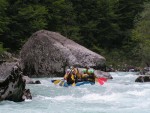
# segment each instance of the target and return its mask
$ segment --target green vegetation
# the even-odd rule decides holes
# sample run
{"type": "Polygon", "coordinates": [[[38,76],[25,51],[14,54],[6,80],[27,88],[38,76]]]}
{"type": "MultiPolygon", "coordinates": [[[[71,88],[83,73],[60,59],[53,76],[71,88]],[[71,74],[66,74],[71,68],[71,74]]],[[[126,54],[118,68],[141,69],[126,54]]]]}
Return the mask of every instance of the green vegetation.
{"type": "Polygon", "coordinates": [[[133,40],[137,43],[134,49],[133,48],[134,53],[136,53],[135,55],[140,59],[142,64],[146,63],[149,67],[150,65],[150,2],[149,4],[145,4],[144,10],[141,14],[141,18],[137,22],[135,26],[135,28],[132,33],[133,37],[132,35],[133,40]]]}
{"type": "Polygon", "coordinates": [[[3,49],[3,44],[0,43],[0,54],[1,54],[5,51],[7,50],[4,48],[3,49]]]}
{"type": "Polygon", "coordinates": [[[4,46],[0,45],[1,50],[6,50],[2,47],[7,48],[11,52],[15,52],[20,50],[22,46],[33,33],[39,30],[44,29],[52,31],[59,32],[63,35],[92,50],[106,57],[108,64],[117,65],[131,64],[135,65],[139,65],[142,63],[149,63],[150,53],[147,52],[150,50],[150,39],[149,35],[150,13],[150,0],[0,0],[0,42],[4,46]]]}

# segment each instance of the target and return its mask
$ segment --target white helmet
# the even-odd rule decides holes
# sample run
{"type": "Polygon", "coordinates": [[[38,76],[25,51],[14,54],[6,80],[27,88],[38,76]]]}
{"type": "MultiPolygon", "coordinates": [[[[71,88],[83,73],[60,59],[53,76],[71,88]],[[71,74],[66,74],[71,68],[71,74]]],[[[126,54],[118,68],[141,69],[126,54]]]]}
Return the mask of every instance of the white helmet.
{"type": "Polygon", "coordinates": [[[67,69],[66,72],[67,73],[71,72],[71,70],[69,69],[67,69]]]}

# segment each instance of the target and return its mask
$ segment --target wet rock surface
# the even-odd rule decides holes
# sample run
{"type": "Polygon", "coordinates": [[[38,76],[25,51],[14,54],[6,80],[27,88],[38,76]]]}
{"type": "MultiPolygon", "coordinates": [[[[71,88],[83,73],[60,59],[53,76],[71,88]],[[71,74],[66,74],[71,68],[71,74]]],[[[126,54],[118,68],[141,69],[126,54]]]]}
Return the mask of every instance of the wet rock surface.
{"type": "Polygon", "coordinates": [[[40,84],[42,83],[38,80],[34,80],[30,78],[27,76],[23,76],[23,80],[24,80],[26,84],[40,84]]]}
{"type": "MultiPolygon", "coordinates": [[[[0,65],[0,101],[4,100],[8,100],[12,101],[19,102],[24,100],[23,96],[25,96],[25,82],[22,78],[22,71],[18,63],[16,62],[14,62],[8,63],[7,62],[0,65]]],[[[31,94],[29,91],[28,94],[31,94]]]]}
{"type": "Polygon", "coordinates": [[[143,75],[145,76],[140,76],[134,81],[137,82],[150,82],[150,75],[143,75]]]}

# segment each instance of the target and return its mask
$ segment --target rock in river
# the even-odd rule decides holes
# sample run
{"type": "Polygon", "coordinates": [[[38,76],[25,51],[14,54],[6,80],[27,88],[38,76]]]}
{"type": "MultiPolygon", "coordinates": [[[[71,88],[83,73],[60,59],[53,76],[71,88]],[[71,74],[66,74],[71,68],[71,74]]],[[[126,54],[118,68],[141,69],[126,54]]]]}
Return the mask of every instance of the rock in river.
{"type": "Polygon", "coordinates": [[[25,86],[25,82],[22,78],[22,72],[20,66],[19,67],[18,63],[14,62],[8,63],[7,62],[0,65],[0,101],[5,100],[9,100],[17,102],[23,101],[26,98],[30,99],[32,98],[31,95],[30,91],[28,89],[28,92],[26,91],[25,86]]]}
{"type": "Polygon", "coordinates": [[[22,64],[24,71],[23,71],[25,75],[30,75],[30,77],[41,77],[45,76],[49,77],[56,76],[63,76],[64,73],[67,66],[75,66],[82,67],[89,66],[99,68],[105,65],[105,58],[98,54],[91,51],[84,47],[65,37],[58,33],[44,30],[40,30],[33,34],[29,39],[24,45],[20,53],[21,59],[22,64]]]}

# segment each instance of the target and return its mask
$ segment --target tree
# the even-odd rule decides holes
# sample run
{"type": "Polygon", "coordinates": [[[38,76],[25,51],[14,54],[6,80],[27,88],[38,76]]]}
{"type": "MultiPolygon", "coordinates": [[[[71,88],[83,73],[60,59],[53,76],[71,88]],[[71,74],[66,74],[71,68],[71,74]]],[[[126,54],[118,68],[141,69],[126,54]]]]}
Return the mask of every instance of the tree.
{"type": "MultiPolygon", "coordinates": [[[[131,39],[130,35],[131,37],[131,32],[134,26],[134,21],[136,17],[137,19],[139,14],[143,9],[143,4],[145,0],[126,0],[128,1],[124,0],[119,0],[118,3],[116,13],[117,14],[119,15],[117,20],[119,25],[122,32],[121,33],[121,37],[123,40],[123,45],[125,45],[125,47],[129,44],[131,40],[129,39],[131,39]]],[[[124,48],[127,49],[129,48],[124,48]]]]}
{"type": "Polygon", "coordinates": [[[81,39],[82,45],[83,45],[91,49],[96,48],[113,48],[120,47],[120,39],[121,41],[120,34],[120,29],[118,25],[117,20],[118,15],[116,14],[115,13],[115,8],[118,1],[118,0],[78,0],[70,0],[73,4],[73,6],[77,16],[77,23],[80,28],[80,30],[79,32],[82,38],[81,39]]]}
{"type": "Polygon", "coordinates": [[[5,38],[2,36],[4,32],[5,32],[9,29],[8,26],[9,22],[9,18],[6,13],[8,7],[8,3],[7,0],[1,0],[0,3],[0,54],[4,51],[5,51],[7,50],[3,48],[2,38],[5,38]]]}
{"type": "Polygon", "coordinates": [[[4,46],[10,48],[11,48],[12,51],[20,49],[21,47],[24,43],[29,37],[30,35],[38,30],[40,30],[46,28],[48,22],[47,21],[46,17],[48,12],[45,6],[40,5],[36,3],[31,4],[27,4],[29,3],[24,1],[19,0],[15,1],[11,0],[9,0],[9,4],[12,6],[8,8],[7,15],[9,15],[10,21],[8,26],[9,28],[10,29],[6,31],[8,32],[3,33],[3,37],[6,39],[3,38],[4,46]]]}
{"type": "Polygon", "coordinates": [[[47,17],[49,17],[48,21],[49,19],[49,24],[48,29],[62,33],[64,36],[68,37],[72,37],[73,40],[78,40],[79,35],[78,34],[79,28],[76,23],[76,16],[74,12],[74,10],[72,6],[72,3],[68,0],[54,0],[54,2],[53,0],[49,6],[47,6],[47,7],[49,11],[49,16],[47,17]]]}
{"type": "Polygon", "coordinates": [[[137,45],[134,49],[133,53],[138,56],[138,58],[142,60],[142,63],[145,63],[149,65],[150,67],[150,30],[149,32],[150,26],[150,2],[146,3],[145,2],[145,7],[143,12],[141,14],[141,19],[139,19],[136,23],[135,29],[133,30],[132,34],[132,38],[137,45]]]}
{"type": "Polygon", "coordinates": [[[105,48],[110,50],[113,49],[119,48],[121,47],[122,39],[120,36],[121,35],[120,33],[121,31],[119,26],[117,22],[118,16],[115,12],[116,6],[118,1],[116,0],[102,0],[98,1],[98,12],[97,29],[98,29],[97,36],[98,43],[100,44],[100,47],[105,48]]]}
{"type": "Polygon", "coordinates": [[[2,35],[2,33],[6,31],[7,29],[8,31],[8,26],[7,26],[9,23],[9,19],[6,14],[7,8],[8,8],[8,4],[7,0],[1,0],[0,3],[0,35],[2,35]]]}

